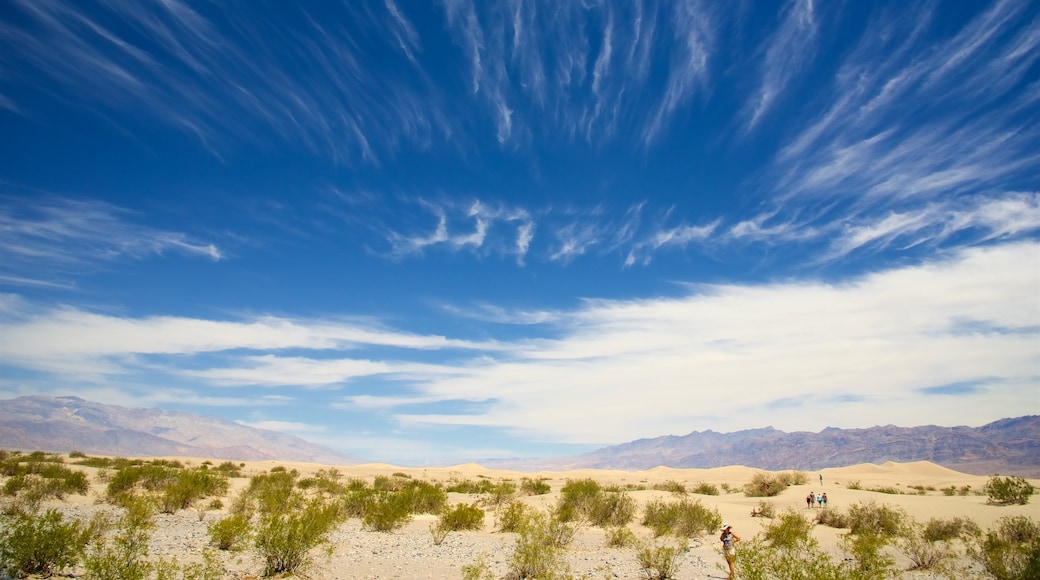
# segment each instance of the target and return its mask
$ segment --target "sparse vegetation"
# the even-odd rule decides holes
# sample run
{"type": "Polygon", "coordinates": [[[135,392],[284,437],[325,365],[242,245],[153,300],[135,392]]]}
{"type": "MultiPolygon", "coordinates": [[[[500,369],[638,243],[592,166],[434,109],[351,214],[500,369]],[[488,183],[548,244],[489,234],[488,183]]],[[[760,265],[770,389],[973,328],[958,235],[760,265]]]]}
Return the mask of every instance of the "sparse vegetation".
{"type": "Polygon", "coordinates": [[[28,512],[17,512],[3,516],[0,520],[0,571],[15,577],[34,575],[51,576],[75,565],[82,558],[86,546],[98,532],[97,526],[83,525],[80,521],[65,519],[58,510],[50,509],[42,513],[28,512]]]}
{"type": "Polygon", "coordinates": [[[680,559],[682,555],[689,547],[689,541],[683,537],[676,545],[658,544],[653,542],[641,545],[636,555],[642,574],[649,580],[667,580],[675,578],[680,568],[680,559]]]}
{"type": "Polygon", "coordinates": [[[972,556],[993,579],[1000,580],[1033,580],[1040,577],[1040,523],[1025,516],[1009,516],[1000,519],[996,527],[979,536],[972,550],[972,556]]]}
{"type": "Polygon", "coordinates": [[[773,518],[775,515],[775,506],[772,502],[765,500],[760,500],[756,507],[752,508],[751,513],[751,517],[758,517],[773,518]]]}
{"type": "Polygon", "coordinates": [[[982,491],[988,496],[990,503],[997,505],[1024,505],[1028,503],[1030,497],[1035,491],[1032,485],[1023,478],[1014,476],[1003,477],[995,475],[989,479],[982,491]]]}
{"type": "Polygon", "coordinates": [[[651,529],[656,537],[670,534],[679,537],[692,537],[704,532],[713,531],[723,524],[721,516],[714,508],[707,508],[698,500],[683,499],[675,502],[666,502],[655,500],[648,502],[644,510],[643,525],[651,529]]]}
{"type": "Polygon", "coordinates": [[[753,475],[751,481],[742,488],[746,497],[774,497],[786,489],[788,484],[783,477],[762,472],[758,472],[753,475]]]}

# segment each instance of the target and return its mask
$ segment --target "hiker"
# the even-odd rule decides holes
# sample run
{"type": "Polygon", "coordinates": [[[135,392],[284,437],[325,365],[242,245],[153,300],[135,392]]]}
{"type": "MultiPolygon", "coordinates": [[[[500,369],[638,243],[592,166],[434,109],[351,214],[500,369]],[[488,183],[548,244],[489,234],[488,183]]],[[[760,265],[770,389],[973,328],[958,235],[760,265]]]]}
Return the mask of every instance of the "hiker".
{"type": "Polygon", "coordinates": [[[811,492],[810,491],[806,498],[807,508],[811,509],[813,504],[813,493],[811,492]]]}
{"type": "Polygon", "coordinates": [[[735,575],[734,567],[736,556],[735,547],[735,543],[741,541],[740,537],[732,532],[732,528],[728,523],[723,525],[720,537],[723,547],[723,552],[729,567],[729,580],[735,580],[735,575]]]}

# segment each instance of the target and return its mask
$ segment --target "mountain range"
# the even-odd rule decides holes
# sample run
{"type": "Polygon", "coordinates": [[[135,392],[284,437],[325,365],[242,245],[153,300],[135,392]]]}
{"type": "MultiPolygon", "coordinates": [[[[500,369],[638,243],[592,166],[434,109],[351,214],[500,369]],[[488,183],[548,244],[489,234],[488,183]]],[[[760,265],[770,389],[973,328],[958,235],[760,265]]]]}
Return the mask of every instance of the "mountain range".
{"type": "MultiPolygon", "coordinates": [[[[963,472],[984,475],[996,473],[1040,478],[1040,415],[1003,419],[978,427],[880,426],[863,429],[828,428],[818,432],[784,432],[771,427],[727,433],[707,431],[637,440],[576,456],[540,459],[499,459],[478,461],[487,467],[529,470],[610,469],[639,470],[662,466],[678,468],[705,468],[739,465],[771,470],[814,470],[865,463],[928,461],[963,472]]],[[[0,449],[41,450],[57,452],[79,451],[92,454],[126,456],[189,456],[233,460],[294,460],[336,465],[358,464],[361,460],[284,433],[250,427],[216,417],[146,408],[129,408],[92,402],[76,397],[26,396],[0,401],[0,449]]]]}
{"type": "Polygon", "coordinates": [[[211,416],[200,416],[187,413],[144,408],[130,408],[87,401],[77,397],[25,396],[0,401],[0,448],[60,452],[78,451],[91,454],[137,457],[144,456],[187,456],[231,460],[290,460],[341,465],[359,463],[357,459],[297,437],[274,431],[254,428],[211,416]]]}
{"type": "Polygon", "coordinates": [[[662,466],[678,468],[705,468],[740,465],[770,470],[814,470],[866,463],[928,461],[965,473],[983,475],[998,474],[1040,478],[1040,415],[999,420],[976,428],[964,426],[950,427],[931,426],[901,427],[890,425],[859,429],[828,428],[818,432],[784,432],[771,427],[727,433],[708,431],[638,440],[597,450],[576,457],[540,460],[502,460],[489,463],[498,467],[537,469],[576,469],[585,468],[639,470],[662,466]]]}

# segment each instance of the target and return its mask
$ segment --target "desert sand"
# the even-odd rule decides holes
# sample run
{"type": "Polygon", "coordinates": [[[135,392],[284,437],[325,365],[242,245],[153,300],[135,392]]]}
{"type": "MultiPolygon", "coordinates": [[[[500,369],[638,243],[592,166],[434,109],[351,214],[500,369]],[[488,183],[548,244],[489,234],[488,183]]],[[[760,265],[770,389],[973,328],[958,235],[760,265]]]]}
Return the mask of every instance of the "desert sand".
{"type": "MultiPolygon", "coordinates": [[[[349,520],[332,535],[332,555],[317,553],[307,577],[333,580],[364,579],[460,579],[462,566],[473,562],[479,554],[485,554],[497,578],[504,577],[517,535],[495,531],[493,514],[488,510],[483,531],[450,533],[441,545],[435,545],[428,528],[435,516],[417,516],[400,531],[385,533],[363,530],[358,520],[349,520]]],[[[1023,515],[1040,520],[1040,502],[1021,506],[993,506],[982,495],[948,496],[939,490],[952,486],[981,490],[989,478],[956,472],[927,462],[866,464],[809,472],[809,484],[791,486],[774,498],[767,498],[780,511],[790,507],[808,513],[804,499],[809,492],[827,492],[831,508],[845,509],[851,504],[871,501],[900,507],[922,524],[932,518],[968,517],[987,530],[1002,516],[1023,515]],[[869,489],[886,487],[906,491],[905,495],[878,493],[869,489]],[[935,489],[920,496],[911,485],[935,489]],[[857,482],[862,489],[848,489],[851,482],[857,482]]],[[[542,509],[555,502],[566,480],[592,478],[603,485],[646,486],[672,481],[683,483],[689,488],[703,482],[738,490],[761,470],[739,466],[710,469],[674,469],[662,467],[644,471],[591,470],[523,472],[488,469],[472,464],[438,468],[410,468],[379,464],[333,466],[347,478],[371,479],[403,472],[416,479],[445,483],[455,480],[545,478],[552,488],[551,494],[525,497],[521,500],[542,509]]],[[[607,548],[604,529],[585,527],[567,550],[567,559],[577,577],[634,579],[642,577],[633,548],[607,548]]],[[[181,563],[198,560],[208,541],[206,525],[226,514],[221,510],[207,512],[202,521],[193,509],[170,515],[157,514],[149,556],[173,559],[181,563]]],[[[689,495],[717,511],[744,539],[754,536],[768,520],[750,515],[762,498],[750,498],[736,491],[715,496],[689,495]]],[[[716,533],[691,540],[691,548],[682,558],[678,579],[721,578],[722,559],[716,533]]],[[[72,496],[45,504],[74,517],[89,517],[94,511],[116,509],[100,501],[104,488],[92,478],[92,492],[87,496],[72,496]]],[[[331,466],[283,461],[245,462],[242,478],[232,478],[227,500],[248,484],[248,476],[279,466],[296,470],[304,477],[331,466]]],[[[248,549],[239,553],[221,553],[227,578],[255,578],[263,566],[248,549]]],[[[826,550],[839,557],[838,539],[845,531],[817,525],[812,532],[826,550]]],[[[640,507],[654,498],[673,499],[672,492],[649,490],[629,492],[640,507]]],[[[475,502],[478,496],[450,493],[449,504],[475,502]]],[[[629,525],[639,538],[652,538],[652,534],[637,521],[629,525]]],[[[911,572],[902,577],[923,579],[938,577],[926,572],[911,572]]],[[[185,465],[201,465],[203,458],[177,457],[185,465]]],[[[898,563],[906,565],[905,557],[897,556],[898,563]]]]}

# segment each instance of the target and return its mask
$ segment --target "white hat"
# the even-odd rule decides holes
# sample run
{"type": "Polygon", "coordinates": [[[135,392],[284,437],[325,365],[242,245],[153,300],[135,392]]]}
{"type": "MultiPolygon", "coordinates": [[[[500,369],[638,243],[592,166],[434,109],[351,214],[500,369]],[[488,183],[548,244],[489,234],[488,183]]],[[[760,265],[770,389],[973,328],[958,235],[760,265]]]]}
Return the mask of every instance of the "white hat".
{"type": "Polygon", "coordinates": [[[726,531],[725,530],[730,528],[731,527],[730,524],[726,523],[724,523],[722,527],[722,531],[726,531]]]}

